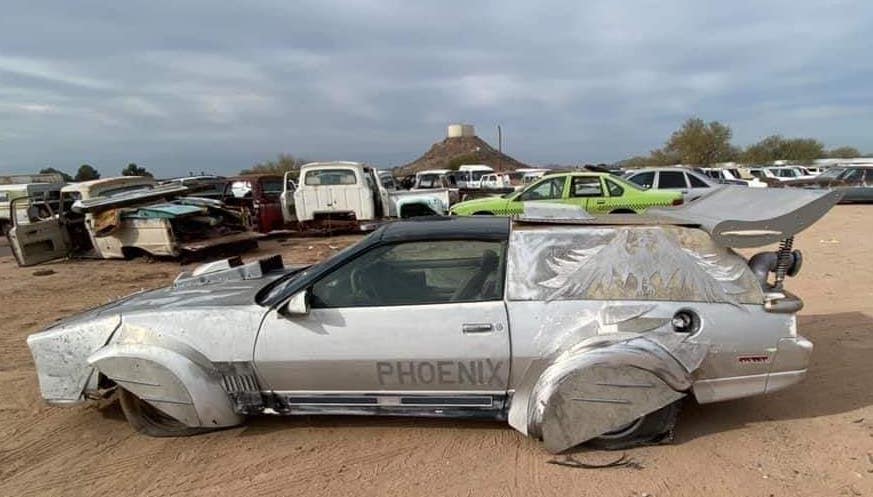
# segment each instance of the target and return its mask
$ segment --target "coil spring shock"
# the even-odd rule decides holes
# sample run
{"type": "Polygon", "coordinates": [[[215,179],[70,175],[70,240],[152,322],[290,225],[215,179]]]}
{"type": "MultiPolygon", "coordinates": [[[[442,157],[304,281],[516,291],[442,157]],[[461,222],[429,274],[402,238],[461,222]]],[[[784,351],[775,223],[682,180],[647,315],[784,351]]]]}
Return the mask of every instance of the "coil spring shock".
{"type": "Polygon", "coordinates": [[[775,275],[774,286],[775,289],[781,289],[787,272],[793,262],[793,258],[792,251],[794,238],[792,237],[782,240],[782,241],[777,252],[777,260],[774,271],[775,275]]]}

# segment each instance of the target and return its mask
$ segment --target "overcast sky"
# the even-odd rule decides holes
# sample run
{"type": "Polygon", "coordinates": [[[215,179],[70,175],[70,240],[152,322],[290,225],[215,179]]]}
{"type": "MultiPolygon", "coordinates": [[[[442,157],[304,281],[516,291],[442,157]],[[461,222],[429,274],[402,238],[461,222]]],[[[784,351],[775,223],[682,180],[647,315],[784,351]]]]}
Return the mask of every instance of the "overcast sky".
{"type": "Polygon", "coordinates": [[[818,137],[829,146],[850,145],[873,152],[873,1],[586,1],[538,2],[410,1],[144,1],[101,2],[60,0],[5,3],[0,18],[0,172],[30,172],[49,165],[72,172],[82,163],[91,163],[105,175],[117,174],[126,163],[135,162],[164,177],[199,170],[226,174],[285,152],[313,159],[360,160],[391,167],[413,160],[444,135],[448,122],[475,123],[479,135],[496,145],[496,124],[503,124],[506,151],[528,163],[613,161],[656,148],[689,115],[725,122],[734,129],[735,142],[743,146],[769,134],[818,137]]]}

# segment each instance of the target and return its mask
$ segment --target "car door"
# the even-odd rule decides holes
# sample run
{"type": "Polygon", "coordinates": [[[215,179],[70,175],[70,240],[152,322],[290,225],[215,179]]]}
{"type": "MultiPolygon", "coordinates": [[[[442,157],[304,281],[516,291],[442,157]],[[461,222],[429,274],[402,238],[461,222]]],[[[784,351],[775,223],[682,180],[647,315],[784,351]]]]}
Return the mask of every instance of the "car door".
{"type": "Polygon", "coordinates": [[[685,175],[683,171],[657,171],[656,189],[661,190],[677,191],[681,192],[686,201],[690,200],[687,197],[690,191],[690,189],[685,175]]]}
{"type": "Polygon", "coordinates": [[[608,212],[612,209],[604,193],[604,189],[600,176],[571,176],[569,193],[567,197],[566,203],[577,205],[591,213],[603,213],[608,212]]]}
{"type": "Polygon", "coordinates": [[[509,328],[503,297],[506,243],[502,241],[449,240],[441,241],[416,241],[375,246],[308,285],[306,291],[311,305],[307,313],[293,316],[273,309],[264,319],[255,348],[254,360],[261,379],[291,408],[327,404],[348,408],[363,407],[461,406],[469,403],[488,408],[506,393],[509,374],[509,328]]]}
{"type": "Polygon", "coordinates": [[[285,172],[283,180],[283,189],[280,198],[280,203],[283,219],[285,223],[291,223],[297,221],[296,211],[293,196],[296,189],[296,184],[293,179],[291,172],[285,172]]]}
{"type": "Polygon", "coordinates": [[[526,189],[506,203],[506,208],[501,212],[494,212],[498,215],[504,215],[515,214],[523,212],[523,204],[527,202],[563,202],[568,198],[567,191],[568,175],[560,175],[556,176],[548,176],[535,183],[526,189]]]}
{"type": "Polygon", "coordinates": [[[64,257],[69,253],[71,245],[68,232],[61,223],[59,217],[47,202],[43,202],[31,197],[14,199],[10,205],[10,211],[12,226],[7,235],[14,256],[20,266],[29,266],[64,257]]]}

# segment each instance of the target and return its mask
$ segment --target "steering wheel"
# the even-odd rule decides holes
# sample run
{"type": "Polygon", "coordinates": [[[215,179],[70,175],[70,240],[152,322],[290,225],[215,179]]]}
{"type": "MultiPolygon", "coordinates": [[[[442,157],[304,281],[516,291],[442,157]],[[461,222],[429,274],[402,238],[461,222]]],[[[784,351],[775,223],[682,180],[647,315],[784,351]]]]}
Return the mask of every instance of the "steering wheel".
{"type": "Polygon", "coordinates": [[[376,300],[378,296],[372,291],[372,286],[367,284],[366,280],[367,274],[366,268],[356,267],[352,269],[350,276],[350,285],[353,295],[363,297],[369,300],[376,300]]]}

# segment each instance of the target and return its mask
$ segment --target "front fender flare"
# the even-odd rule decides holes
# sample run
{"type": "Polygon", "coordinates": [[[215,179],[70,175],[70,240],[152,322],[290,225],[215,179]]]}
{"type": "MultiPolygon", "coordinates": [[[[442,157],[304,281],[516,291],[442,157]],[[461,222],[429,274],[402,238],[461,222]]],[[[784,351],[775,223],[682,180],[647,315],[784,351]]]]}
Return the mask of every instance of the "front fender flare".
{"type": "Polygon", "coordinates": [[[244,418],[234,411],[231,400],[221,386],[220,377],[215,372],[209,371],[178,352],[158,346],[139,344],[112,344],[101,349],[90,356],[87,361],[100,372],[141,399],[190,427],[225,427],[240,424],[244,418]]]}

